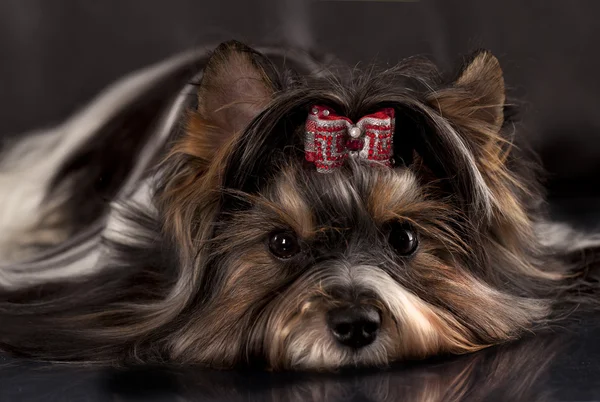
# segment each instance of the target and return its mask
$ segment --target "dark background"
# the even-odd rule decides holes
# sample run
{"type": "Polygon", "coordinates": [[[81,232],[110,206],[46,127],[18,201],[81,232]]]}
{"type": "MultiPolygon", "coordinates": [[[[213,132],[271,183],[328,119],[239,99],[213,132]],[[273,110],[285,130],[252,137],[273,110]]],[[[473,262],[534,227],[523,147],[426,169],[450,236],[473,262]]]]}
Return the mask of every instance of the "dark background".
{"type": "Polygon", "coordinates": [[[181,0],[157,1],[139,0],[0,0],[0,135],[14,134],[58,122],[86,102],[105,86],[124,74],[194,46],[235,38],[253,44],[290,44],[332,53],[351,63],[390,62],[415,54],[427,54],[447,70],[460,62],[460,56],[482,46],[492,50],[502,62],[510,92],[524,102],[524,133],[540,152],[549,174],[548,187],[552,201],[560,213],[579,214],[599,205],[600,188],[597,177],[600,172],[600,116],[596,100],[600,94],[600,23],[600,2],[596,0],[469,0],[374,1],[346,0],[217,0],[213,1],[181,0]]]}

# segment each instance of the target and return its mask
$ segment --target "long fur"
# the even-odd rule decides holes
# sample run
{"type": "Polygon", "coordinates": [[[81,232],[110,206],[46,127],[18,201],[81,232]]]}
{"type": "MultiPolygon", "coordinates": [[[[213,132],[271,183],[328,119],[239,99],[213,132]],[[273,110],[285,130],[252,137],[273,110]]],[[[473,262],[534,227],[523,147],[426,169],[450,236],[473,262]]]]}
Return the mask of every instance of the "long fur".
{"type": "Polygon", "coordinates": [[[474,53],[452,78],[443,78],[431,62],[414,57],[388,69],[347,69],[305,56],[290,59],[267,49],[268,57],[237,42],[227,42],[210,54],[194,51],[122,81],[66,125],[5,148],[0,166],[0,348],[15,354],[48,360],[113,363],[170,361],[219,367],[258,364],[271,368],[331,369],[343,366],[380,365],[443,353],[466,353],[514,339],[557,323],[577,308],[593,308],[597,303],[593,252],[599,240],[547,220],[534,157],[519,141],[497,59],[485,50],[474,53]],[[312,103],[326,104],[353,120],[384,106],[396,109],[395,168],[383,169],[352,160],[334,174],[318,174],[302,160],[303,124],[312,103]],[[375,306],[383,314],[381,333],[376,342],[358,352],[343,348],[331,338],[324,317],[328,310],[350,300],[375,306]],[[393,221],[409,222],[419,232],[419,249],[410,259],[395,255],[382,237],[382,227],[393,221]],[[274,258],[265,247],[265,238],[282,228],[297,233],[304,246],[302,254],[286,262],[274,258]],[[577,242],[563,242],[566,233],[577,233],[577,242]]]}

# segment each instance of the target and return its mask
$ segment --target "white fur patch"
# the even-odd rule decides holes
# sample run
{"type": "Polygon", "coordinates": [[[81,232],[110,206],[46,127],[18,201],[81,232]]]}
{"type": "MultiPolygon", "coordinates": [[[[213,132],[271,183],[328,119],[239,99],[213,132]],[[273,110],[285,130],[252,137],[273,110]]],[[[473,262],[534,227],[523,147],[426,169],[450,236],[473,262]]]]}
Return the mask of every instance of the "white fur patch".
{"type": "MultiPolygon", "coordinates": [[[[55,269],[35,270],[30,276],[19,267],[18,272],[11,268],[17,266],[26,267],[34,264],[21,263],[35,256],[29,252],[26,246],[44,240],[58,245],[69,238],[69,228],[59,227],[55,229],[39,230],[43,218],[47,219],[49,211],[59,207],[71,189],[68,184],[57,191],[57,195],[52,200],[45,200],[49,184],[64,161],[90,139],[100,127],[116,115],[128,104],[136,99],[155,83],[177,68],[191,63],[207,52],[203,49],[182,54],[124,77],[108,88],[86,107],[62,124],[52,129],[37,131],[12,144],[0,155],[0,287],[11,287],[63,277],[88,273],[97,266],[98,250],[80,260],[55,269]]],[[[161,148],[177,122],[190,88],[185,88],[166,111],[160,123],[140,153],[137,162],[120,195],[120,199],[115,205],[132,196],[139,197],[136,191],[141,179],[147,172],[148,164],[156,155],[157,150],[161,148]]],[[[108,231],[111,236],[125,228],[119,228],[113,217],[117,211],[109,217],[108,231]]]]}
{"type": "Polygon", "coordinates": [[[578,230],[566,223],[554,222],[542,222],[536,224],[535,231],[542,246],[548,247],[557,251],[570,252],[592,247],[600,247],[600,233],[590,233],[578,230]]]}

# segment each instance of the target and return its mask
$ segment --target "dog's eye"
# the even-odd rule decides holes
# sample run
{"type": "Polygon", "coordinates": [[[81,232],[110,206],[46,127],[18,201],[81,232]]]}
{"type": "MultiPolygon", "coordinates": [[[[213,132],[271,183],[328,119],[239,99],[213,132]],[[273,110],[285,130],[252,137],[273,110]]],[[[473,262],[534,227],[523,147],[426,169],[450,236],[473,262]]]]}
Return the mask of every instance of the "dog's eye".
{"type": "Polygon", "coordinates": [[[412,226],[406,223],[400,222],[393,222],[389,224],[388,235],[388,240],[391,246],[395,249],[398,254],[405,256],[414,253],[418,245],[418,240],[416,232],[412,226]]]}
{"type": "Polygon", "coordinates": [[[297,237],[293,233],[282,231],[271,234],[268,245],[270,250],[272,254],[279,258],[283,259],[287,259],[292,257],[300,252],[300,248],[297,237]]]}

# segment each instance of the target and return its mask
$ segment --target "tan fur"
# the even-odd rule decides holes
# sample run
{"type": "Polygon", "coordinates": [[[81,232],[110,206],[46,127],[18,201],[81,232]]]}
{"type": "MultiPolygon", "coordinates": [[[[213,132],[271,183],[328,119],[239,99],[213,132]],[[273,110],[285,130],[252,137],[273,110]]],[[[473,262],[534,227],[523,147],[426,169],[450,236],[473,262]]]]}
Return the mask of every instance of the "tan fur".
{"type": "Polygon", "coordinates": [[[503,76],[498,60],[488,52],[480,52],[463,71],[453,86],[431,93],[428,102],[444,117],[471,143],[480,170],[496,201],[494,214],[495,224],[503,226],[504,222],[515,229],[515,233],[507,233],[519,242],[520,232],[529,232],[530,223],[522,206],[516,196],[515,191],[527,192],[506,165],[507,158],[513,145],[501,135],[500,131],[503,121],[503,109],[505,101],[505,92],[503,76]]]}
{"type": "MultiPolygon", "coordinates": [[[[337,301],[330,296],[328,281],[346,274],[333,272],[331,278],[314,281],[298,279],[299,288],[294,287],[271,302],[271,310],[254,324],[256,329],[266,330],[264,346],[269,352],[270,367],[277,368],[333,367],[356,363],[380,365],[392,360],[425,357],[440,353],[463,353],[475,351],[513,338],[548,313],[548,305],[542,301],[516,297],[491,288],[461,267],[459,255],[468,253],[468,248],[449,227],[450,206],[430,200],[414,187],[414,177],[409,170],[391,171],[374,169],[371,173],[370,197],[364,201],[375,222],[384,223],[388,220],[407,220],[416,224],[421,234],[420,252],[409,263],[412,279],[403,285],[376,267],[347,267],[350,280],[379,294],[379,305],[385,315],[378,344],[355,355],[339,349],[327,331],[323,316],[337,301]],[[447,311],[447,307],[461,313],[458,318],[447,311]],[[453,253],[446,252],[454,245],[453,253]],[[475,317],[476,328],[471,321],[475,317]]],[[[238,357],[232,352],[240,347],[238,335],[255,309],[268,298],[269,290],[285,280],[279,263],[270,256],[264,241],[277,223],[291,228],[309,242],[312,237],[314,224],[310,208],[303,198],[294,168],[282,170],[269,199],[266,195],[246,196],[254,205],[252,210],[232,216],[227,230],[213,239],[218,254],[230,255],[222,287],[215,298],[215,304],[197,314],[202,314],[202,321],[192,320],[175,339],[174,358],[187,360],[218,363],[226,366],[235,364],[238,357]],[[307,226],[298,225],[299,220],[310,222],[307,226]],[[232,355],[223,355],[224,350],[231,350],[232,355]],[[224,342],[229,342],[229,348],[221,347],[224,342]]]]}

